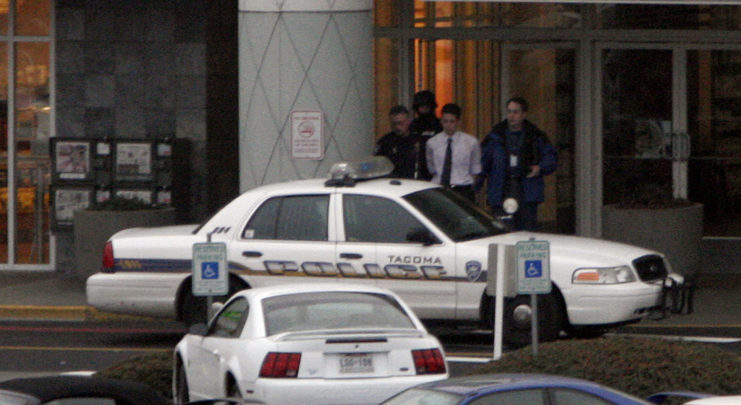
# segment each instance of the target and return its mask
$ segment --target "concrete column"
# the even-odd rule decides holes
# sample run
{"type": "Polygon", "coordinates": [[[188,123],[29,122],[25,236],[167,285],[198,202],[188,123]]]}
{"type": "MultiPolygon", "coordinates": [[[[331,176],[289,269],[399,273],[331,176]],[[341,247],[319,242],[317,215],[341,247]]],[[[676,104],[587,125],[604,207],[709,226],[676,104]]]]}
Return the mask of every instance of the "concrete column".
{"type": "Polygon", "coordinates": [[[372,0],[239,0],[239,58],[240,85],[239,94],[240,190],[244,191],[259,185],[281,181],[325,176],[331,165],[338,160],[360,158],[371,154],[373,141],[372,22],[372,0]],[[290,116],[292,110],[319,110],[322,114],[323,140],[323,160],[293,159],[291,155],[291,127],[290,116]]]}

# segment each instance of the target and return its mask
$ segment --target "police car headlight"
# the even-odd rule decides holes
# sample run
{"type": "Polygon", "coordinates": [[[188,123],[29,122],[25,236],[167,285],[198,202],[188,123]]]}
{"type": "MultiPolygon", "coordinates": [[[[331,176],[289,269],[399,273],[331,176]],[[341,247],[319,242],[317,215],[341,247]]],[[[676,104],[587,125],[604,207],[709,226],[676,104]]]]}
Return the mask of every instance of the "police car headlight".
{"type": "Polygon", "coordinates": [[[599,268],[591,268],[577,269],[572,276],[572,284],[614,284],[627,283],[636,281],[636,278],[632,270],[629,266],[617,266],[619,267],[599,268]]]}

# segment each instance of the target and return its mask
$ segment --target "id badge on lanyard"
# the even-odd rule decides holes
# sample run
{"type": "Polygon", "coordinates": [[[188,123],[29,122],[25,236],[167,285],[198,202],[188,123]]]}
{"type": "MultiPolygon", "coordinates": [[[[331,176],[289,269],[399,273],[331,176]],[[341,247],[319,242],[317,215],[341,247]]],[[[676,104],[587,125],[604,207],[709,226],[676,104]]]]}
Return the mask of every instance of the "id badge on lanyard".
{"type": "Polygon", "coordinates": [[[510,154],[509,157],[509,164],[510,168],[514,168],[518,167],[518,156],[514,154],[510,154]]]}

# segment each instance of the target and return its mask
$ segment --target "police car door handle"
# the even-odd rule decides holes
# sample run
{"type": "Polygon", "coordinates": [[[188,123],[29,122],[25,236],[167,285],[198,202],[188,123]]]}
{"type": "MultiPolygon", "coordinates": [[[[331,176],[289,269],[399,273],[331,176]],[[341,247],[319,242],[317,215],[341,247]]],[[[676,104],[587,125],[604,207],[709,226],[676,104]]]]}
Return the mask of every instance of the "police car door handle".
{"type": "Polygon", "coordinates": [[[360,259],[363,257],[362,254],[356,253],[341,253],[340,256],[340,258],[347,259],[360,259]]]}
{"type": "Polygon", "coordinates": [[[242,254],[242,256],[247,257],[251,257],[249,258],[256,257],[261,257],[262,255],[262,253],[257,251],[243,251],[242,254]]]}

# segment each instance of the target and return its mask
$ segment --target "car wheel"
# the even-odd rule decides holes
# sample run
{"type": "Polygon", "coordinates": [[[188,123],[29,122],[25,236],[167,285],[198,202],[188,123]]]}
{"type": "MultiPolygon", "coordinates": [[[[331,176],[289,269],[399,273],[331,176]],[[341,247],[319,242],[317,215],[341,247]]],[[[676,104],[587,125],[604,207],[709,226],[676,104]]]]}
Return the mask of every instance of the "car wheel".
{"type": "MultiPolygon", "coordinates": [[[[527,295],[519,295],[513,298],[505,300],[504,327],[504,333],[503,340],[505,344],[514,347],[521,347],[532,343],[532,333],[531,329],[532,315],[531,297],[527,295]]],[[[556,294],[538,294],[538,331],[539,341],[545,342],[557,339],[563,325],[563,311],[556,294]]]]}
{"type": "Polygon", "coordinates": [[[183,362],[179,362],[177,373],[174,378],[175,378],[175,384],[174,395],[175,405],[182,405],[190,401],[189,394],[189,390],[186,375],[185,369],[182,363],[183,362]]]}
{"type": "Polygon", "coordinates": [[[232,376],[229,376],[228,381],[227,391],[226,393],[227,397],[232,398],[241,399],[243,398],[240,390],[237,383],[236,382],[232,376]]]}
{"type": "MultiPolygon", "coordinates": [[[[197,297],[192,294],[192,286],[190,280],[183,285],[182,297],[180,308],[180,319],[188,326],[200,323],[206,323],[207,319],[207,297],[197,297]]],[[[213,297],[213,302],[224,302],[235,293],[244,289],[249,288],[241,279],[234,277],[230,277],[228,295],[213,297]]]]}

